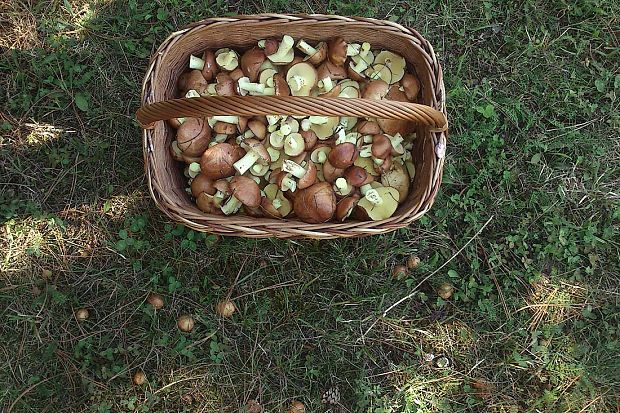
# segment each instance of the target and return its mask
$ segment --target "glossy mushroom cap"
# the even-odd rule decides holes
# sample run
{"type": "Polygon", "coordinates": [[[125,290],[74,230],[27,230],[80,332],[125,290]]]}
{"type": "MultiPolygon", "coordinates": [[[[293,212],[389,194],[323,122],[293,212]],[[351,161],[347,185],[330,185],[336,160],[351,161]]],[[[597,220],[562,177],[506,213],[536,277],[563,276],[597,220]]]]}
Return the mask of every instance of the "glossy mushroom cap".
{"type": "Polygon", "coordinates": [[[214,185],[214,181],[205,175],[201,173],[194,178],[191,184],[191,190],[192,194],[196,199],[202,192],[206,193],[210,195],[214,195],[217,190],[214,185]]]}
{"type": "Polygon", "coordinates": [[[256,119],[250,119],[247,124],[248,127],[256,137],[258,139],[262,140],[265,138],[267,131],[267,127],[265,123],[260,120],[256,119]]]}
{"type": "Polygon", "coordinates": [[[202,57],[204,64],[202,71],[202,75],[207,81],[211,81],[215,76],[219,70],[219,69],[216,63],[215,56],[213,52],[209,50],[205,50],[202,57]]]}
{"type": "Polygon", "coordinates": [[[360,134],[365,135],[373,135],[380,134],[381,130],[377,122],[369,121],[365,120],[360,122],[356,125],[356,129],[360,134]]]}
{"type": "Polygon", "coordinates": [[[418,94],[420,90],[420,82],[418,78],[412,74],[408,73],[403,76],[401,83],[405,94],[408,100],[414,102],[416,101],[418,94]]]}
{"type": "Polygon", "coordinates": [[[233,96],[237,94],[235,82],[233,78],[228,74],[220,71],[216,77],[216,81],[217,83],[215,87],[217,96],[233,96]]]}
{"type": "Polygon", "coordinates": [[[304,189],[312,185],[316,182],[317,176],[317,169],[315,164],[310,160],[306,166],[306,172],[304,176],[300,178],[297,185],[298,189],[304,189]]]}
{"type": "Polygon", "coordinates": [[[380,100],[384,98],[388,94],[389,87],[388,83],[382,80],[378,79],[379,80],[374,80],[368,83],[365,88],[363,94],[363,98],[367,99],[380,100]]]}
{"type": "Polygon", "coordinates": [[[333,216],[336,209],[336,198],[332,186],[326,182],[319,182],[307,188],[296,191],[294,206],[294,212],[302,221],[310,223],[319,223],[329,221],[333,216]]]}
{"type": "Polygon", "coordinates": [[[243,72],[243,74],[249,78],[250,82],[256,82],[258,78],[259,74],[259,70],[266,57],[264,50],[255,47],[245,52],[242,56],[240,60],[240,67],[243,72]]]}
{"type": "Polygon", "coordinates": [[[302,130],[298,131],[304,140],[305,148],[306,151],[312,150],[315,146],[318,140],[316,133],[312,130],[311,129],[307,131],[302,130]]]}
{"type": "Polygon", "coordinates": [[[273,75],[273,80],[275,91],[275,96],[289,96],[290,94],[290,88],[283,75],[279,73],[277,73],[273,75]]]}
{"type": "Polygon", "coordinates": [[[181,75],[177,82],[177,86],[180,93],[183,97],[190,90],[194,90],[200,94],[206,93],[208,83],[202,74],[201,70],[192,70],[181,75]]]}
{"type": "Polygon", "coordinates": [[[344,169],[339,168],[335,168],[330,162],[329,160],[323,164],[323,168],[322,169],[324,178],[326,182],[330,183],[334,183],[337,178],[342,177],[344,173],[344,169]]]}
{"type": "Polygon", "coordinates": [[[359,152],[355,144],[347,142],[335,146],[330,152],[328,156],[329,161],[335,168],[342,169],[346,168],[352,165],[357,158],[359,154],[359,152]]]}
{"type": "Polygon", "coordinates": [[[200,118],[187,118],[185,122],[181,125],[177,131],[176,137],[178,148],[182,151],[183,155],[194,157],[201,156],[203,152],[207,149],[211,138],[211,130],[207,122],[200,118]]]}
{"type": "Polygon", "coordinates": [[[328,58],[331,63],[338,66],[343,66],[346,60],[347,56],[347,44],[345,40],[341,37],[336,37],[329,40],[328,45],[328,58]]]}
{"type": "Polygon", "coordinates": [[[242,204],[252,208],[260,206],[261,200],[260,188],[254,180],[248,177],[242,176],[234,176],[230,182],[230,189],[233,196],[239,200],[242,204]]]}
{"type": "Polygon", "coordinates": [[[342,66],[338,66],[334,64],[329,61],[326,61],[318,67],[317,72],[318,79],[320,80],[328,77],[333,80],[341,80],[346,78],[347,74],[346,69],[342,66]]]}
{"type": "Polygon", "coordinates": [[[345,178],[349,184],[355,187],[359,187],[365,184],[369,183],[368,174],[364,168],[358,166],[352,165],[345,170],[344,175],[345,178]]]}
{"type": "Polygon", "coordinates": [[[359,195],[351,195],[340,200],[337,206],[335,216],[336,216],[336,220],[342,222],[351,215],[352,212],[355,207],[360,199],[359,195]]]}
{"type": "Polygon", "coordinates": [[[242,157],[244,156],[245,151],[239,147],[226,143],[218,143],[205,151],[202,156],[200,162],[202,175],[203,174],[212,179],[220,179],[235,175],[235,171],[233,164],[242,157]]]}
{"type": "Polygon", "coordinates": [[[374,135],[371,150],[374,157],[382,159],[386,159],[391,155],[392,147],[391,143],[388,137],[382,134],[374,135]]]}

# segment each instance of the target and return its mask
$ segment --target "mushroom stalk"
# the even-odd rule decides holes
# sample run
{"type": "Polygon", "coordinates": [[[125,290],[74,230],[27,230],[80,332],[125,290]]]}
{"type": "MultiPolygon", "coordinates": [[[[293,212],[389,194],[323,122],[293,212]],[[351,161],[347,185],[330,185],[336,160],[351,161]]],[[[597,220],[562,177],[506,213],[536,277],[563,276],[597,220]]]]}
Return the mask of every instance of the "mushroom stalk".
{"type": "Polygon", "coordinates": [[[317,154],[317,163],[322,164],[323,164],[326,162],[327,158],[327,156],[325,152],[322,151],[317,154]]]}
{"type": "Polygon", "coordinates": [[[319,80],[318,84],[319,88],[321,88],[326,92],[324,93],[330,92],[333,88],[334,86],[332,81],[330,77],[326,77],[326,78],[319,80]]]}
{"type": "Polygon", "coordinates": [[[345,178],[339,177],[341,178],[337,178],[335,182],[336,187],[341,191],[345,191],[349,186],[349,185],[345,178]]]}
{"type": "Polygon", "coordinates": [[[351,43],[347,45],[347,56],[354,56],[359,54],[360,53],[361,45],[356,43],[351,43]]]}
{"type": "Polygon", "coordinates": [[[307,55],[310,56],[314,55],[317,51],[317,50],[302,39],[297,43],[297,48],[303,52],[307,55]]]}
{"type": "Polygon", "coordinates": [[[233,164],[234,168],[238,171],[241,176],[251,167],[256,163],[260,156],[256,151],[248,151],[245,156],[238,161],[233,164]]]}
{"type": "Polygon", "coordinates": [[[217,116],[213,116],[210,118],[214,120],[212,121],[220,121],[225,123],[234,124],[238,124],[239,121],[238,116],[229,116],[215,115],[217,116]]]}
{"type": "MultiPolygon", "coordinates": [[[[294,45],[294,40],[290,35],[285,35],[279,45],[277,50],[275,54],[268,56],[270,60],[275,61],[276,62],[285,58],[294,45]]],[[[260,48],[260,41],[259,46],[260,48]]]]}
{"type": "Polygon", "coordinates": [[[365,197],[371,204],[375,205],[375,206],[383,204],[383,200],[376,189],[371,189],[366,192],[365,197]]]}
{"type": "Polygon", "coordinates": [[[217,95],[216,84],[212,83],[207,86],[207,90],[206,90],[209,95],[217,95]]]}
{"type": "Polygon", "coordinates": [[[240,208],[242,204],[233,194],[226,203],[221,206],[221,208],[222,212],[226,215],[230,215],[236,213],[240,208]]]}
{"type": "Polygon", "coordinates": [[[200,165],[199,163],[193,162],[189,165],[188,171],[191,178],[195,178],[201,172],[200,165]]]}
{"type": "Polygon", "coordinates": [[[289,191],[294,192],[296,189],[297,185],[295,181],[289,177],[288,176],[284,178],[283,178],[281,183],[281,187],[282,191],[291,190],[289,191]]]}
{"type": "Polygon", "coordinates": [[[303,88],[304,84],[304,78],[296,75],[297,76],[292,76],[288,81],[290,86],[292,90],[297,91],[301,90],[303,88]]]}
{"type": "Polygon", "coordinates": [[[190,57],[189,68],[193,70],[201,70],[204,68],[204,64],[205,64],[204,60],[200,58],[193,55],[190,55],[190,57]]]}
{"type": "Polygon", "coordinates": [[[362,147],[359,153],[359,156],[363,158],[367,158],[372,156],[372,145],[370,144],[369,144],[362,146],[362,147]]]}
{"type": "Polygon", "coordinates": [[[240,90],[244,90],[250,92],[264,93],[265,85],[263,84],[250,82],[248,77],[243,77],[238,80],[238,86],[240,90]]]}
{"type": "Polygon", "coordinates": [[[361,186],[360,189],[361,194],[365,196],[367,193],[369,191],[373,189],[371,185],[372,184],[368,184],[361,186]]]}
{"type": "Polygon", "coordinates": [[[186,94],[185,97],[188,98],[201,97],[201,96],[197,91],[193,90],[189,90],[186,94]]]}
{"type": "Polygon", "coordinates": [[[303,167],[296,163],[290,160],[284,160],[282,167],[282,170],[289,173],[299,179],[300,179],[305,175],[307,171],[303,167]]]}
{"type": "Polygon", "coordinates": [[[362,58],[357,61],[357,62],[353,67],[352,65],[352,70],[358,73],[360,73],[366,69],[368,68],[368,63],[362,58]]]}

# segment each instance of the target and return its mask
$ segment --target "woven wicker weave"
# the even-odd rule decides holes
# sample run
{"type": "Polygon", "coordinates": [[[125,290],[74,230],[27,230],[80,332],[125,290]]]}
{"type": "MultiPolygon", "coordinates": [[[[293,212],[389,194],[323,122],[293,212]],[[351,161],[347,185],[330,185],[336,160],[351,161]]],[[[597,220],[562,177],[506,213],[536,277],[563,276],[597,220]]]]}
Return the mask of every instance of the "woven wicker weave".
{"type": "Polygon", "coordinates": [[[445,94],[441,68],[429,43],[416,31],[391,22],[372,19],[321,15],[286,15],[267,14],[207,19],[172,34],[160,47],[152,59],[143,82],[142,107],[137,113],[138,120],[143,126],[143,143],[147,183],[156,205],[170,218],[196,230],[225,235],[250,237],[309,238],[322,239],[344,237],[355,237],[384,233],[403,227],[418,219],[431,207],[441,182],[447,133],[447,123],[445,109],[445,94]],[[186,183],[178,166],[171,156],[169,146],[174,138],[174,131],[167,123],[159,120],[185,116],[240,115],[248,116],[257,114],[321,115],[364,116],[411,120],[417,123],[417,135],[412,152],[416,173],[409,196],[390,219],[379,221],[348,221],[341,223],[308,224],[295,219],[254,218],[243,215],[224,216],[206,214],[199,210],[185,191],[186,183]],[[349,42],[370,42],[373,47],[393,51],[405,57],[410,71],[414,71],[421,81],[421,101],[424,105],[410,103],[356,99],[333,98],[246,96],[242,97],[210,97],[174,100],[178,75],[185,71],[190,54],[197,54],[206,49],[229,47],[243,49],[267,37],[279,37],[285,34],[311,41],[325,40],[339,35],[349,42]]]}

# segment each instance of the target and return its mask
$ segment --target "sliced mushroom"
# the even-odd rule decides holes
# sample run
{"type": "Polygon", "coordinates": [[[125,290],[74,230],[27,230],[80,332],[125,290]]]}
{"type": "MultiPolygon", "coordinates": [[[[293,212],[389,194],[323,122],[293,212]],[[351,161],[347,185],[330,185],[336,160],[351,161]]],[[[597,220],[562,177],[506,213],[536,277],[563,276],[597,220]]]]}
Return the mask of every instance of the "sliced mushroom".
{"type": "Polygon", "coordinates": [[[318,139],[323,140],[328,138],[334,134],[334,129],[338,126],[339,122],[339,117],[315,116],[311,116],[308,118],[303,120],[301,124],[301,130],[310,130],[314,131],[318,138],[318,139]]]}
{"type": "MultiPolygon", "coordinates": [[[[406,64],[405,59],[401,56],[389,51],[381,51],[376,57],[373,64],[372,68],[386,66],[389,70],[391,78],[387,79],[382,76],[381,75],[381,79],[391,84],[395,83],[401,80],[404,75],[406,64]]],[[[374,76],[369,76],[372,78],[374,76]]]]}
{"type": "Polygon", "coordinates": [[[331,149],[331,147],[327,145],[317,145],[311,154],[310,159],[316,164],[323,164],[327,161],[329,153],[330,153],[331,149]]]}
{"type": "Polygon", "coordinates": [[[292,209],[291,202],[285,197],[282,191],[278,188],[277,184],[269,184],[264,189],[265,197],[262,198],[261,206],[265,213],[275,218],[282,218],[288,216],[292,209]]]}
{"type": "Polygon", "coordinates": [[[305,149],[305,143],[303,138],[301,134],[297,133],[289,133],[284,140],[284,151],[286,155],[291,156],[297,156],[301,154],[305,149]]]}
{"type": "Polygon", "coordinates": [[[336,207],[336,198],[333,190],[330,184],[326,182],[319,182],[307,188],[297,191],[294,204],[294,212],[302,221],[310,223],[319,223],[328,221],[333,217],[336,207]]]}
{"type": "Polygon", "coordinates": [[[313,162],[309,161],[305,169],[299,164],[291,160],[284,160],[282,167],[282,171],[287,172],[298,179],[297,187],[300,189],[304,189],[310,186],[315,183],[316,179],[317,172],[316,167],[313,162]]]}

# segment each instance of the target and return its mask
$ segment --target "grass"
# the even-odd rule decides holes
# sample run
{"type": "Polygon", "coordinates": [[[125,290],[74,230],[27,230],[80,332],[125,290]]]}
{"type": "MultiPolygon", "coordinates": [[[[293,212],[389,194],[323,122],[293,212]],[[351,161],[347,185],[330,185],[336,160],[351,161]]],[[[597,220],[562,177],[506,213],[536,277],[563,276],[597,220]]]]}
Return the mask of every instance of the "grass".
{"type": "Polygon", "coordinates": [[[239,411],[249,399],[258,399],[268,411],[284,411],[292,399],[302,400],[311,412],[617,412],[620,407],[620,216],[619,3],[600,0],[454,1],[309,1],[149,1],[18,0],[0,4],[0,405],[6,412],[100,412],[239,411]],[[432,210],[417,224],[390,234],[355,240],[285,242],[212,237],[175,225],[158,212],[149,198],[143,178],[140,134],[134,118],[142,77],[151,54],[166,35],[188,23],[209,16],[254,12],[308,12],[364,15],[393,20],[416,28],[436,47],[445,75],[451,128],[443,188],[432,210]],[[230,293],[240,311],[231,319],[220,320],[213,312],[215,303],[230,293]],[[391,278],[391,269],[412,254],[421,257],[421,265],[400,280],[391,278]],[[174,322],[182,313],[191,313],[198,322],[192,334],[179,333],[174,322]],[[149,290],[164,294],[167,306],[156,313],[144,302],[149,290]],[[323,406],[320,397],[332,387],[342,394],[339,405],[323,406]],[[453,283],[456,293],[444,302],[435,291],[442,282],[453,283]],[[141,387],[131,385],[131,375],[141,368],[149,380],[141,387]],[[72,313],[79,307],[90,308],[91,318],[78,324],[72,313]],[[411,293],[412,297],[381,317],[384,310],[411,293]],[[437,367],[443,355],[450,365],[437,367]]]}

